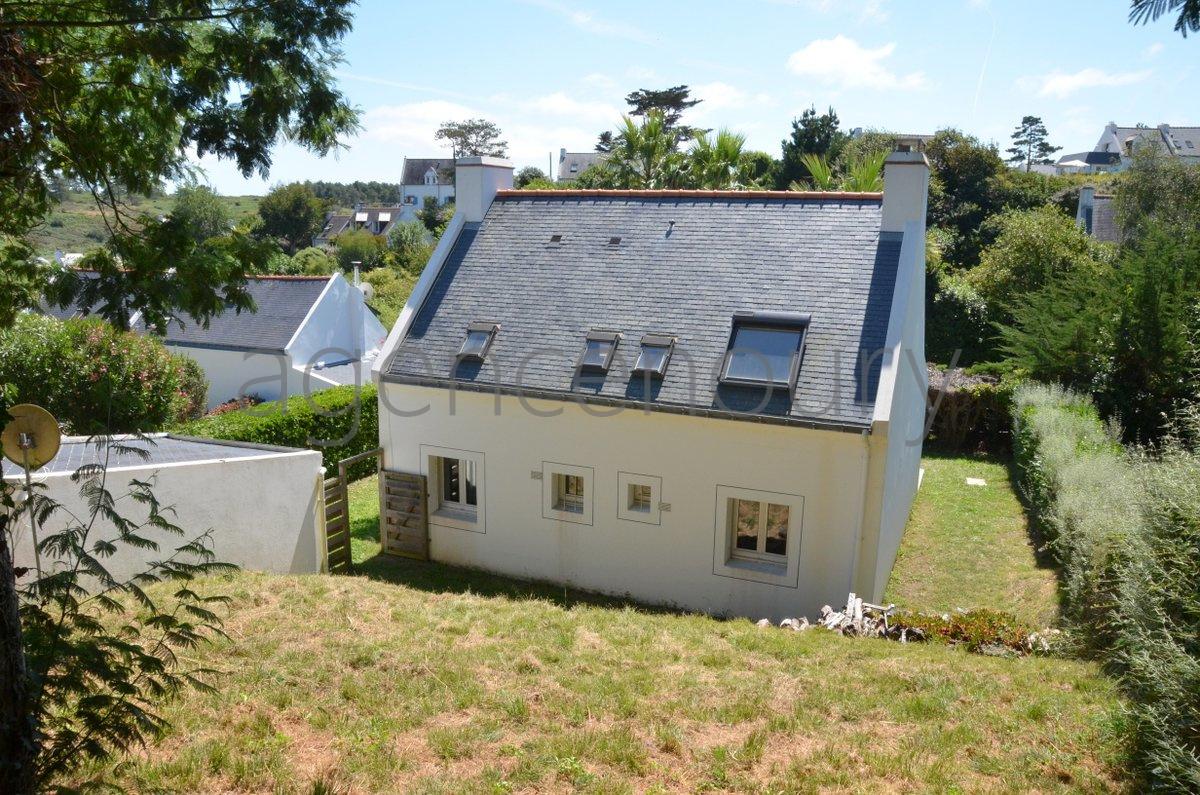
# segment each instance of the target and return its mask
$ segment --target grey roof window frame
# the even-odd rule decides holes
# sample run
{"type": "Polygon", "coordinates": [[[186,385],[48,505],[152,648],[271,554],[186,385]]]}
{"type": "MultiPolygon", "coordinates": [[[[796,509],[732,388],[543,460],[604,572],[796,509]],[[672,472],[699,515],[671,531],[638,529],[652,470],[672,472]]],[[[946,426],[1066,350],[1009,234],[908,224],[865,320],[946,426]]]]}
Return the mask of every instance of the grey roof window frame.
{"type": "Polygon", "coordinates": [[[811,315],[807,313],[772,311],[737,311],[732,318],[730,333],[719,380],[721,384],[746,387],[767,388],[786,386],[790,395],[795,391],[808,332],[811,322],[811,315]],[[737,348],[738,335],[741,330],[753,330],[773,332],[791,332],[797,335],[795,347],[791,352],[790,363],[786,380],[752,378],[729,375],[737,348]]]}
{"type": "Polygon", "coordinates": [[[587,333],[584,347],[577,364],[577,370],[582,373],[601,374],[607,374],[622,337],[621,332],[598,330],[592,330],[587,333]],[[609,346],[600,362],[589,362],[589,354],[593,347],[593,343],[603,344],[608,342],[609,346]]]}
{"type": "Polygon", "coordinates": [[[481,362],[485,359],[500,328],[499,324],[490,322],[475,322],[468,325],[467,332],[456,358],[457,361],[477,361],[481,362]],[[481,334],[485,335],[480,348],[477,343],[481,334]]]}
{"type": "Polygon", "coordinates": [[[645,334],[641,339],[638,357],[631,371],[633,375],[649,376],[655,378],[663,378],[668,368],[676,340],[675,336],[664,334],[645,334]],[[660,363],[656,367],[644,365],[644,359],[646,348],[660,348],[665,350],[660,363]]]}

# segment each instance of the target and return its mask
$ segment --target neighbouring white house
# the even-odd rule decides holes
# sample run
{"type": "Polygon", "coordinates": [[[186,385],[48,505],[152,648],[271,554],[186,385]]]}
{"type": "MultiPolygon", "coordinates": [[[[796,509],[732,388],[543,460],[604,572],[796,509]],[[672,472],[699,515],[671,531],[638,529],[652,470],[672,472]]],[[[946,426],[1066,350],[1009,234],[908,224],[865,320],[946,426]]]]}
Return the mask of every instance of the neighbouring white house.
{"type": "Polygon", "coordinates": [[[1138,146],[1153,146],[1162,154],[1191,164],[1200,163],[1200,127],[1174,126],[1162,123],[1154,127],[1141,125],[1130,127],[1123,127],[1109,121],[1091,152],[1066,154],[1059,158],[1055,166],[1059,173],[1095,173],[1121,171],[1129,167],[1138,146]]]}
{"type": "Polygon", "coordinates": [[[400,201],[405,220],[414,220],[418,211],[422,208],[426,197],[434,197],[440,206],[455,200],[455,160],[451,158],[405,158],[403,163],[400,201]]]}
{"type": "MultiPolygon", "coordinates": [[[[256,306],[253,311],[226,311],[212,318],[207,328],[189,320],[173,321],[161,338],[170,351],[188,356],[201,366],[209,383],[208,409],[240,396],[255,395],[265,400],[315,392],[338,385],[367,383],[370,367],[388,332],[366,304],[363,291],[339,274],[328,276],[260,276],[248,278],[247,289],[256,306]]],[[[43,307],[44,312],[62,319],[87,315],[91,310],[78,304],[67,308],[43,307]]],[[[131,327],[146,333],[146,327],[137,316],[131,318],[131,327]]],[[[86,279],[90,272],[79,272],[86,279]]]]}
{"type": "Polygon", "coordinates": [[[608,158],[608,153],[592,151],[588,152],[568,152],[565,148],[561,148],[558,163],[556,181],[562,183],[567,183],[575,181],[579,175],[591,167],[604,162],[608,158]]]}
{"type": "MultiPolygon", "coordinates": [[[[181,545],[211,531],[211,546],[219,561],[250,569],[280,573],[315,573],[324,570],[327,554],[323,529],[322,454],[317,451],[151,433],[142,438],[116,437],[119,446],[102,447],[85,437],[65,437],[55,458],[33,474],[33,481],[41,486],[40,494],[61,504],[61,509],[39,521],[39,540],[64,529],[69,521],[91,524],[89,550],[97,539],[113,540],[118,532],[103,515],[92,525],[88,494],[80,494],[81,484],[71,478],[83,466],[105,464],[105,487],[114,498],[117,513],[140,524],[149,517],[149,507],[127,496],[132,481],[152,482],[156,499],[173,510],[168,520],[185,530],[182,536],[151,526],[138,533],[159,545],[157,549],[118,544],[116,553],[102,562],[117,579],[127,579],[143,571],[151,562],[166,559],[181,545]]],[[[34,569],[36,563],[28,512],[21,511],[10,531],[15,565],[34,569]]],[[[23,471],[7,461],[0,461],[0,476],[23,492],[23,471]]],[[[43,553],[42,562],[49,567],[52,560],[43,553]]]]}
{"type": "Polygon", "coordinates": [[[452,563],[722,615],[782,618],[845,602],[847,590],[878,601],[886,585],[917,487],[927,399],[924,339],[925,220],[929,167],[923,153],[908,150],[888,156],[883,194],[701,191],[512,191],[512,164],[485,156],[458,161],[457,210],[372,369],[379,386],[382,465],[404,483],[385,487],[384,547],[452,563]]]}

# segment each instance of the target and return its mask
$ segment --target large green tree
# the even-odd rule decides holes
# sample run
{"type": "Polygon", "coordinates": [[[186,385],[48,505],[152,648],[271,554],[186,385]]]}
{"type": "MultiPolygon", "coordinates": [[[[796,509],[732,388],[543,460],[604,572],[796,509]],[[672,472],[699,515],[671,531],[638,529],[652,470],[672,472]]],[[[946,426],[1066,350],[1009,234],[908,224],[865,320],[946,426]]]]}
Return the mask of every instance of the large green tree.
{"type": "Polygon", "coordinates": [[[227,205],[211,188],[201,185],[184,185],[176,190],[173,206],[170,213],[172,217],[184,221],[192,228],[196,242],[202,242],[211,238],[228,234],[233,226],[232,215],[227,205]]]}
{"type": "Polygon", "coordinates": [[[508,144],[502,137],[501,129],[492,122],[481,118],[462,121],[448,121],[443,123],[435,133],[435,139],[448,141],[452,148],[453,157],[484,156],[506,157],[508,144]]]}
{"type": "MultiPolygon", "coordinates": [[[[125,204],[122,196],[155,192],[165,181],[184,182],[194,170],[192,154],[232,160],[244,175],[268,174],[274,145],[283,138],[317,153],[327,153],[358,126],[355,112],[335,86],[331,72],[340,59],[339,41],[351,27],[351,0],[0,0],[0,325],[11,325],[19,308],[34,305],[52,281],[64,302],[84,288],[40,265],[24,238],[47,214],[63,181],[89,190],[111,234],[108,246],[97,254],[99,273],[87,288],[114,319],[128,323],[131,308],[141,311],[152,326],[181,315],[201,323],[230,306],[249,307],[244,275],[263,254],[245,236],[196,244],[194,225],[177,219],[147,219],[125,204]]],[[[37,787],[43,741],[34,712],[39,702],[69,721],[77,705],[114,703],[114,722],[74,736],[87,744],[62,743],[60,761],[77,762],[116,743],[136,743],[160,722],[152,713],[134,710],[147,687],[169,693],[169,683],[140,666],[154,664],[167,671],[163,660],[132,648],[140,641],[131,631],[106,647],[56,644],[72,640],[22,610],[22,589],[16,585],[6,527],[0,526],[0,792],[25,793],[37,787]],[[31,678],[44,660],[64,662],[71,692],[58,690],[63,702],[40,701],[31,678]],[[87,680],[88,664],[106,666],[103,677],[87,680]],[[28,662],[30,648],[52,653],[28,662]],[[96,651],[82,660],[61,651],[96,651]],[[125,689],[124,700],[110,688],[125,689]]],[[[63,600],[50,610],[79,602],[79,592],[68,589],[42,593],[63,600]]],[[[64,556],[77,562],[84,553],[85,532],[80,543],[63,542],[64,556]]],[[[158,610],[147,612],[164,632],[174,631],[158,610]]],[[[13,505],[7,485],[0,492],[5,518],[13,505]]],[[[44,679],[36,684],[41,694],[58,685],[44,679]]],[[[175,620],[177,637],[192,631],[175,620]]]]}
{"type": "Polygon", "coordinates": [[[1200,32],[1200,0],[1132,0],[1129,16],[1130,21],[1136,24],[1145,24],[1164,15],[1178,11],[1178,15],[1174,29],[1186,38],[1189,32],[1200,32]]]}
{"type": "Polygon", "coordinates": [[[1006,151],[1010,155],[1008,162],[1017,165],[1023,165],[1026,172],[1031,171],[1033,165],[1046,164],[1052,162],[1049,156],[1062,148],[1049,144],[1048,132],[1041,117],[1026,115],[1011,135],[1013,145],[1006,151]]]}
{"type": "Polygon", "coordinates": [[[259,203],[258,212],[262,222],[257,231],[262,235],[279,241],[287,253],[293,254],[300,249],[311,245],[312,239],[322,229],[326,211],[326,203],[317,197],[307,185],[298,182],[273,188],[259,203]]]}
{"type": "Polygon", "coordinates": [[[652,111],[661,113],[665,128],[674,132],[677,142],[683,142],[694,139],[697,133],[709,131],[681,124],[683,113],[699,104],[704,100],[691,98],[691,89],[686,85],[679,85],[661,89],[638,89],[628,94],[624,99],[630,107],[629,115],[645,119],[652,111]]]}
{"type": "Polygon", "coordinates": [[[812,176],[804,161],[804,155],[819,155],[829,162],[834,162],[848,139],[847,135],[840,130],[840,123],[836,112],[831,108],[819,115],[814,108],[809,108],[798,118],[793,120],[790,136],[781,142],[782,160],[778,178],[778,187],[785,190],[794,182],[804,182],[812,176]]]}
{"type": "Polygon", "coordinates": [[[612,175],[616,186],[629,189],[660,189],[681,187],[686,181],[686,158],[678,149],[674,130],[667,126],[664,114],[658,110],[650,110],[640,124],[628,116],[623,117],[623,125],[616,136],[613,149],[604,167],[612,175]]]}

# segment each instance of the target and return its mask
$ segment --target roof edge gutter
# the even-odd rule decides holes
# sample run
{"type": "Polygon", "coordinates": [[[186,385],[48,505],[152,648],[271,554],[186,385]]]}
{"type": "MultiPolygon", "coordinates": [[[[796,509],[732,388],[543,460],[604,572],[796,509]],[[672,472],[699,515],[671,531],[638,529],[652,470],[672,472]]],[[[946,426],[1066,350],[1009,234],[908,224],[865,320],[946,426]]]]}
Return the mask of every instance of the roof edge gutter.
{"type": "Polygon", "coordinates": [[[806,418],[771,416],[716,409],[709,409],[673,404],[651,403],[636,400],[547,389],[534,389],[501,385],[464,382],[448,378],[406,376],[384,373],[378,380],[387,383],[513,396],[524,399],[539,399],[607,406],[682,415],[804,428],[814,430],[868,435],[873,431],[869,425],[817,420],[806,418]]]}

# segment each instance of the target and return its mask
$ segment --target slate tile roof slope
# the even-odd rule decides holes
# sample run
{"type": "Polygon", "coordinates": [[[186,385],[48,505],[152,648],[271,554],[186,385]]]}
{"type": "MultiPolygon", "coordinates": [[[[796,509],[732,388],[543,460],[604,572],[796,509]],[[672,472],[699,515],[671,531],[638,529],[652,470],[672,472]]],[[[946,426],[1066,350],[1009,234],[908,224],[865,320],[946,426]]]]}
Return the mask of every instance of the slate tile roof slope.
{"type": "Polygon", "coordinates": [[[443,383],[449,378],[486,385],[636,401],[648,398],[660,408],[747,412],[839,426],[865,427],[870,423],[881,358],[875,355],[885,342],[900,246],[900,234],[881,234],[880,199],[618,196],[498,197],[480,225],[463,230],[405,338],[386,367],[389,379],[421,383],[443,383]],[[812,318],[794,399],[781,389],[767,402],[761,390],[719,387],[717,378],[730,335],[732,314],[737,310],[806,311],[812,318]],[[619,330],[623,335],[610,371],[599,384],[576,382],[576,365],[590,329],[619,330]],[[645,378],[630,374],[645,333],[669,333],[679,338],[666,377],[645,396],[645,378]],[[469,322],[493,321],[502,325],[484,364],[454,363],[469,322]]]}
{"type": "Polygon", "coordinates": [[[187,346],[282,352],[328,283],[329,276],[314,277],[263,277],[251,278],[248,283],[248,290],[256,305],[256,311],[244,311],[239,313],[229,310],[213,318],[207,329],[189,321],[171,323],[164,339],[165,343],[187,346]]]}
{"type": "MultiPolygon", "coordinates": [[[[102,307],[97,303],[85,308],[77,297],[75,302],[64,307],[49,303],[43,299],[39,301],[38,311],[42,314],[48,315],[61,320],[65,320],[92,314],[102,307]]],[[[96,273],[92,271],[77,271],[78,279],[91,280],[96,278],[96,273]]]]}
{"type": "MultiPolygon", "coordinates": [[[[206,440],[157,435],[142,439],[119,439],[111,448],[103,449],[96,444],[79,437],[64,438],[55,457],[38,471],[38,475],[62,472],[73,472],[85,465],[104,464],[108,467],[141,467],[224,459],[245,458],[270,454],[270,450],[215,440],[206,440]],[[131,451],[140,450],[142,455],[131,451]]],[[[5,477],[23,474],[22,469],[5,460],[0,463],[0,469],[5,477]]]]}
{"type": "Polygon", "coordinates": [[[1094,199],[1092,217],[1089,232],[1094,238],[1105,242],[1116,243],[1120,242],[1121,236],[1116,220],[1114,201],[1112,196],[1102,195],[1096,195],[1094,199]]]}
{"type": "Polygon", "coordinates": [[[423,185],[428,170],[432,168],[437,172],[439,185],[453,185],[455,162],[454,158],[405,158],[403,163],[402,184],[408,186],[423,185]]]}

